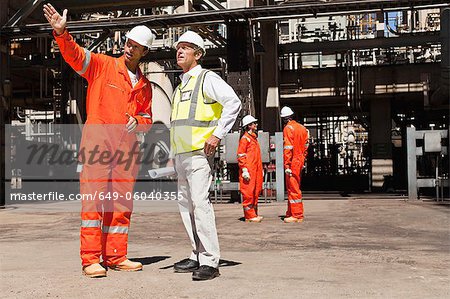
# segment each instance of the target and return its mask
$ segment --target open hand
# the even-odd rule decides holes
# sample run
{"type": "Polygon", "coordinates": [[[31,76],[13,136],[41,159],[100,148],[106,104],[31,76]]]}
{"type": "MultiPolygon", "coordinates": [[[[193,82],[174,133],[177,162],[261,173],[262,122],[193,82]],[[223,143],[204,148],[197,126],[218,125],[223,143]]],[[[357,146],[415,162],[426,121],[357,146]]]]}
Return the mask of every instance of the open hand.
{"type": "Polygon", "coordinates": [[[57,35],[63,34],[66,27],[67,19],[67,9],[64,9],[62,17],[51,4],[44,4],[43,9],[45,18],[46,18],[49,23],[55,31],[57,35]]]}

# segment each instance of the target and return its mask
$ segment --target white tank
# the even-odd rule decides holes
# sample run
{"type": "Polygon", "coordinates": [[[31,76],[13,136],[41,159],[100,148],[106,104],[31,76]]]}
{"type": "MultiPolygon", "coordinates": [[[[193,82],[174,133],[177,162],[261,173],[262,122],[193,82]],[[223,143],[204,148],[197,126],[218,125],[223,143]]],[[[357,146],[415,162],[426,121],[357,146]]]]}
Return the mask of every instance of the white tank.
{"type": "Polygon", "coordinates": [[[169,78],[164,72],[164,68],[159,64],[155,62],[151,62],[146,65],[146,76],[152,84],[153,97],[152,98],[152,110],[153,122],[161,122],[167,125],[171,124],[170,123],[171,107],[171,97],[173,92],[173,88],[169,78]]]}

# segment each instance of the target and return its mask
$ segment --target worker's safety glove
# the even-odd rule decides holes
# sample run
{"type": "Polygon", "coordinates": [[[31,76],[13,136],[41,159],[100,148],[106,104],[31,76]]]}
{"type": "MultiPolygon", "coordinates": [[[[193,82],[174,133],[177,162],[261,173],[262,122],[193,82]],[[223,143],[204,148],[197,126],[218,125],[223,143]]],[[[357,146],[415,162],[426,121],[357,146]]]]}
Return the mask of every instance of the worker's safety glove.
{"type": "Polygon", "coordinates": [[[250,179],[250,175],[247,168],[243,168],[242,171],[242,176],[244,179],[245,180],[249,181],[250,179]]]}
{"type": "Polygon", "coordinates": [[[292,176],[292,170],[288,168],[286,169],[285,170],[285,174],[290,175],[288,176],[292,176]]]}

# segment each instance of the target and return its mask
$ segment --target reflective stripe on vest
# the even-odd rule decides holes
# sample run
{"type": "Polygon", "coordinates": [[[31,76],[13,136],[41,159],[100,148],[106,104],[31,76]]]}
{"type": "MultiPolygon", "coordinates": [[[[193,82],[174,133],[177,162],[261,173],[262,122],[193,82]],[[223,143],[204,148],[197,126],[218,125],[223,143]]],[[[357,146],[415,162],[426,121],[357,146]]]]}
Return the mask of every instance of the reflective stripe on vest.
{"type": "Polygon", "coordinates": [[[208,70],[202,70],[198,77],[191,77],[186,85],[182,89],[180,84],[175,91],[172,102],[173,104],[171,126],[171,143],[174,154],[196,151],[202,149],[206,140],[210,137],[216,128],[223,107],[217,101],[210,104],[205,102],[205,98],[203,94],[203,85],[204,79],[208,70]]]}

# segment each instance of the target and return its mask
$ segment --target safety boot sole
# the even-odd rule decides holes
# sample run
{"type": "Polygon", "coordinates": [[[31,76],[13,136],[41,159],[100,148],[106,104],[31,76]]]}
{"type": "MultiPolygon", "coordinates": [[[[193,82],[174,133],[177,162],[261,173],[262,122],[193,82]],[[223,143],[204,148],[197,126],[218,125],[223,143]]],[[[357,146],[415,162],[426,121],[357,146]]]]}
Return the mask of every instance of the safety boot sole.
{"type": "Polygon", "coordinates": [[[198,270],[198,266],[197,268],[183,269],[174,269],[174,272],[177,273],[191,273],[197,270],[198,270]]]}
{"type": "Polygon", "coordinates": [[[82,274],[87,277],[92,278],[98,278],[107,277],[106,271],[105,273],[99,273],[87,274],[86,272],[82,271],[82,274]]]}
{"type": "Polygon", "coordinates": [[[304,221],[304,219],[302,218],[296,218],[295,220],[291,220],[285,221],[284,219],[284,223],[300,223],[304,221]]]}
{"type": "Polygon", "coordinates": [[[108,266],[108,268],[114,271],[131,272],[135,272],[144,270],[142,266],[137,268],[122,268],[118,266],[108,266]]]}

